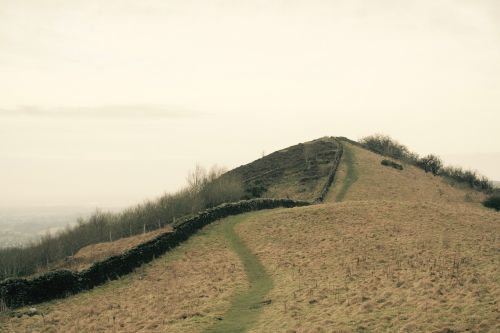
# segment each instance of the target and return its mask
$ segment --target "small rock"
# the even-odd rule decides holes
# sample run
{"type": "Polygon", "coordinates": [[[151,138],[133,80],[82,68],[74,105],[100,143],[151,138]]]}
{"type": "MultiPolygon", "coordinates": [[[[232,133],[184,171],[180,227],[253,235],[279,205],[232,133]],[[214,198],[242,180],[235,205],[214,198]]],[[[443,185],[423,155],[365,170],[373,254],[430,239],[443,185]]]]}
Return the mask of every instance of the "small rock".
{"type": "Polygon", "coordinates": [[[26,314],[31,317],[39,314],[36,308],[32,307],[30,308],[26,311],[26,314]]]}

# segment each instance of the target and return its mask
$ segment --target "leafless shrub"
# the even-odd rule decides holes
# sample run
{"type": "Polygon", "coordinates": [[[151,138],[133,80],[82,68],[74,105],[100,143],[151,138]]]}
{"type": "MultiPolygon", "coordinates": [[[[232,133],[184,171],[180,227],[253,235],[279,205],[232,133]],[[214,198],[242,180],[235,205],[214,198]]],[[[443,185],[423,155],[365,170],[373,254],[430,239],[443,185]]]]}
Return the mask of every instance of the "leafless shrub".
{"type": "Polygon", "coordinates": [[[465,170],[459,167],[448,166],[444,167],[441,158],[436,155],[432,154],[427,155],[421,158],[418,154],[412,152],[405,146],[401,144],[387,135],[377,134],[360,139],[360,143],[366,148],[374,152],[415,165],[427,172],[431,172],[435,175],[439,175],[459,183],[463,183],[474,189],[490,193],[493,189],[493,184],[487,177],[480,175],[475,171],[471,170],[465,170]]]}

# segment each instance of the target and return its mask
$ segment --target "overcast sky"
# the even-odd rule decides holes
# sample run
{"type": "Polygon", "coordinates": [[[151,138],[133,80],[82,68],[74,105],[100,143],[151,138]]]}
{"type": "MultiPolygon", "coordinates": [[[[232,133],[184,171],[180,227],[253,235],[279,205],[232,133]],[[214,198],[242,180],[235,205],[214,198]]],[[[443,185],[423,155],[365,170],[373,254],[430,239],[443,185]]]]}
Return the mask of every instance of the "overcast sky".
{"type": "Polygon", "coordinates": [[[216,163],[232,168],[258,158],[261,154],[326,135],[343,136],[355,139],[374,133],[387,133],[419,153],[437,153],[450,162],[474,168],[493,179],[500,179],[500,1],[468,0],[272,1],[202,1],[174,0],[126,1],[81,0],[63,1],[31,0],[0,0],[0,206],[79,204],[104,206],[130,204],[177,189],[184,184],[187,171],[199,163],[207,166],[216,163]]]}

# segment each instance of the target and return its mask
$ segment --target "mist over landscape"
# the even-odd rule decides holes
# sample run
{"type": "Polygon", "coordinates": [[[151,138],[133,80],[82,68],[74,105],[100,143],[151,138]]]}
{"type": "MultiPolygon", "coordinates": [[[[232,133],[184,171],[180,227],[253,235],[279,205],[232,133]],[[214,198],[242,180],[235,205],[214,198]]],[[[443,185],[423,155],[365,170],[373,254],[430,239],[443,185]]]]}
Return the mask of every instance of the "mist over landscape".
{"type": "Polygon", "coordinates": [[[499,269],[500,143],[500,2],[495,0],[336,0],[198,1],[0,0],[0,331],[112,332],[247,332],[498,332],[499,269]]]}

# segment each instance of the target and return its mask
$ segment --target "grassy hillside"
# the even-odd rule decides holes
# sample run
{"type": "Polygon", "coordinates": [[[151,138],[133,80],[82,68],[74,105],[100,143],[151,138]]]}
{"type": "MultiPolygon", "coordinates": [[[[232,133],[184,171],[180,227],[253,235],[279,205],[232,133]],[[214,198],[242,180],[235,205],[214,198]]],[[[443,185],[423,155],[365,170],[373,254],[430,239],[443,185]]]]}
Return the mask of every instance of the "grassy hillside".
{"type": "MultiPolygon", "coordinates": [[[[300,144],[275,152],[248,164],[239,167],[224,174],[217,182],[224,184],[231,184],[236,179],[242,179],[247,197],[259,196],[277,198],[286,198],[313,200],[318,196],[332,167],[334,158],[338,152],[337,141],[327,137],[300,144]]],[[[145,225],[145,229],[152,231],[128,237],[121,238],[111,242],[106,242],[108,231],[106,227],[102,227],[105,231],[96,244],[87,245],[77,251],[75,255],[59,256],[64,258],[53,262],[49,261],[37,266],[32,273],[38,274],[57,269],[63,269],[80,270],[88,267],[94,262],[122,252],[136,245],[153,238],[171,227],[169,226],[154,230],[158,225],[145,225]]],[[[150,221],[173,220],[168,215],[170,211],[175,211],[178,205],[170,204],[170,210],[150,214],[151,208],[141,210],[131,217],[136,225],[138,220],[148,217],[150,221]]],[[[202,175],[198,175],[195,170],[191,175],[195,184],[195,177],[208,177],[202,175]]],[[[98,221],[104,224],[114,225],[117,221],[98,221]]],[[[98,216],[103,219],[110,217],[104,213],[98,216]]],[[[206,197],[218,197],[212,193],[206,197]]],[[[197,205],[195,210],[199,210],[203,206],[197,205]]],[[[194,205],[196,200],[187,203],[194,205]]],[[[178,211],[185,212],[185,207],[178,211]]],[[[54,242],[53,247],[58,247],[54,242]]],[[[35,251],[39,254],[43,251],[35,251]]],[[[133,234],[140,231],[136,230],[133,234]]]]}
{"type": "Polygon", "coordinates": [[[243,187],[239,179],[231,177],[219,177],[226,171],[218,167],[213,167],[208,171],[198,165],[195,170],[188,174],[188,186],[172,194],[167,193],[156,199],[147,201],[118,212],[103,212],[98,210],[86,219],[79,219],[75,225],[53,234],[46,234],[36,241],[21,247],[0,248],[0,281],[6,278],[28,276],[40,271],[50,269],[55,263],[73,255],[86,246],[133,236],[164,227],[177,219],[223,203],[240,200],[243,196],[243,187]]]}
{"type": "MultiPolygon", "coordinates": [[[[500,215],[480,205],[485,195],[468,187],[449,183],[445,178],[435,176],[411,165],[403,164],[403,171],[380,164],[384,157],[352,144],[344,143],[344,151],[334,184],[326,198],[326,204],[290,209],[277,209],[246,214],[221,220],[205,228],[185,244],[124,278],[88,292],[36,307],[44,316],[4,318],[0,327],[7,332],[32,331],[56,332],[105,331],[128,332],[461,332],[500,332],[498,305],[500,297],[500,215]]],[[[259,187],[266,189],[260,195],[312,199],[320,188],[336,148],[332,139],[321,139],[286,149],[231,171],[244,179],[247,194],[259,187]]],[[[108,242],[108,247],[83,249],[82,256],[99,251],[115,251],[119,245],[108,242]]],[[[122,247],[140,239],[131,238],[122,247]]]]}
{"type": "Polygon", "coordinates": [[[498,251],[500,228],[500,219],[497,213],[479,207],[475,208],[465,204],[437,204],[418,202],[354,201],[296,209],[289,211],[273,211],[253,218],[239,225],[236,230],[271,274],[275,286],[268,296],[273,302],[264,309],[259,321],[249,332],[310,332],[314,331],[361,332],[444,332],[446,328],[456,331],[496,332],[500,330],[497,301],[500,297],[500,255],[498,251]]]}
{"type": "Polygon", "coordinates": [[[250,197],[260,197],[283,198],[287,197],[300,200],[311,200],[318,196],[332,167],[332,163],[339,148],[333,138],[327,137],[292,146],[272,153],[251,163],[236,168],[227,173],[226,176],[235,177],[243,180],[246,193],[250,197]]]}
{"type": "Polygon", "coordinates": [[[346,201],[346,202],[286,210],[274,210],[249,214],[232,224],[231,219],[222,220],[207,228],[180,248],[126,278],[89,292],[38,307],[45,315],[45,320],[40,316],[7,319],[2,326],[9,332],[43,329],[48,332],[73,331],[84,328],[99,331],[114,329],[119,332],[132,332],[137,330],[179,332],[237,332],[222,325],[243,324],[247,332],[290,332],[333,331],[342,332],[379,331],[396,332],[471,331],[494,332],[499,330],[496,300],[500,298],[500,257],[498,250],[500,219],[495,212],[466,204],[436,204],[421,202],[370,201],[346,201]],[[227,237],[228,228],[233,226],[247,248],[254,254],[270,277],[272,286],[255,300],[246,281],[244,262],[237,259],[238,253],[227,237]],[[254,312],[250,317],[245,311],[254,312]]]}
{"type": "Polygon", "coordinates": [[[154,332],[201,332],[219,321],[229,307],[233,295],[239,290],[248,287],[243,266],[238,257],[230,248],[230,243],[224,236],[223,220],[206,227],[184,244],[126,277],[112,282],[88,292],[82,293],[63,300],[46,303],[36,307],[43,316],[15,318],[5,318],[0,321],[0,331],[13,333],[22,332],[154,332]]]}
{"type": "MultiPolygon", "coordinates": [[[[161,234],[172,230],[172,226],[166,226],[166,227],[142,234],[121,239],[111,242],[100,243],[87,246],[79,250],[75,255],[66,257],[65,259],[50,265],[48,270],[67,269],[79,271],[87,268],[97,261],[102,260],[111,256],[119,254],[142,243],[150,240],[161,234]]],[[[46,272],[47,268],[43,270],[39,271],[39,273],[46,272]]]]}
{"type": "Polygon", "coordinates": [[[325,201],[332,202],[346,200],[382,200],[427,201],[447,203],[454,202],[458,203],[465,202],[479,203],[487,196],[483,193],[459,184],[453,185],[444,178],[427,173],[415,166],[402,163],[404,170],[398,170],[381,164],[382,160],[387,158],[352,144],[344,142],[345,152],[342,158],[337,175],[335,185],[325,201]],[[343,185],[346,179],[348,183],[347,188],[343,185]],[[340,192],[342,200],[338,200],[340,192]],[[342,195],[341,191],[346,191],[342,195]]]}

